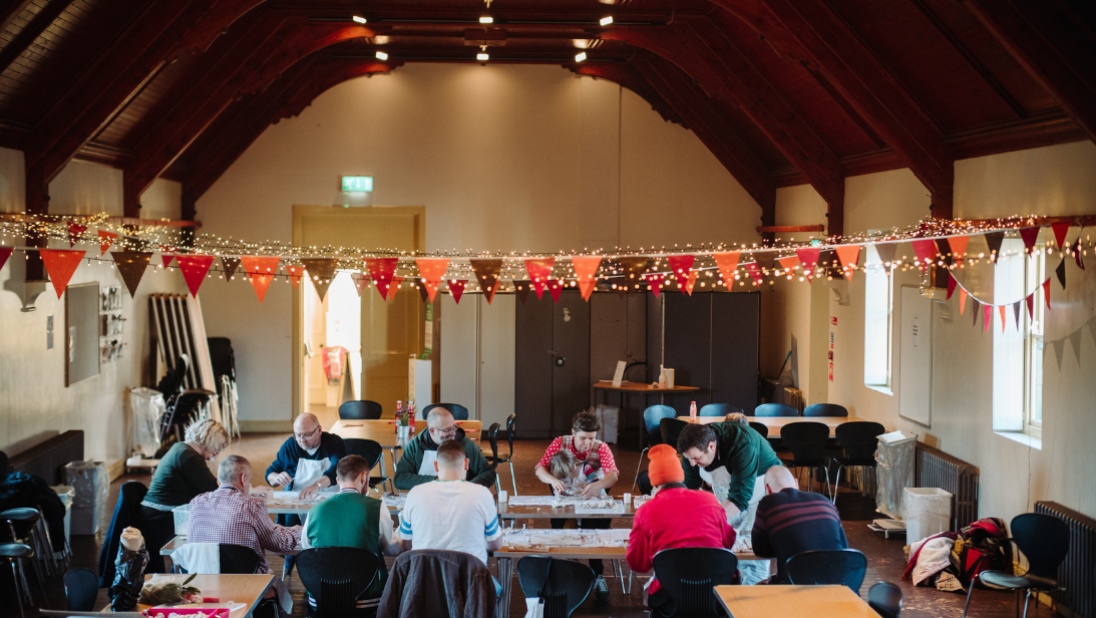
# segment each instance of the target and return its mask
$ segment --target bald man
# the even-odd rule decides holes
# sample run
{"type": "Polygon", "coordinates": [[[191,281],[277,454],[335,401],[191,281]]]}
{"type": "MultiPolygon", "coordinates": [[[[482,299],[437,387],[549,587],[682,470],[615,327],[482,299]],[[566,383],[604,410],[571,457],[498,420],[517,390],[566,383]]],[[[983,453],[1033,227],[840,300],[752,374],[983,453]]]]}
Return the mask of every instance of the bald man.
{"type": "MultiPolygon", "coordinates": [[[[302,499],[307,499],[321,489],[334,485],[336,481],[336,468],[339,460],[346,455],[345,444],[340,436],[324,432],[316,416],[309,412],[299,416],[294,423],[294,436],[285,441],[279,451],[277,457],[266,471],[266,480],[272,486],[280,486],[287,490],[299,491],[302,499]]],[[[278,523],[287,526],[298,525],[302,522],[297,515],[283,515],[278,515],[278,523]]]]}
{"type": "Polygon", "coordinates": [[[782,466],[773,466],[767,470],[764,476],[766,496],[759,502],[752,532],[752,543],[755,554],[762,557],[773,557],[777,559],[778,572],[770,584],[789,584],[786,568],[787,560],[798,553],[811,550],[832,550],[847,549],[848,545],[838,512],[830,500],[821,494],[800,491],[796,480],[788,469],[782,466]]]}
{"type": "Polygon", "coordinates": [[[438,473],[434,464],[437,458],[438,448],[445,441],[454,440],[463,447],[468,464],[465,480],[489,488],[495,481],[495,471],[485,458],[477,444],[466,436],[463,430],[458,427],[450,411],[441,406],[430,410],[427,420],[428,429],[411,440],[405,448],[397,466],[394,482],[396,487],[401,490],[409,490],[418,485],[438,479],[438,473]]]}

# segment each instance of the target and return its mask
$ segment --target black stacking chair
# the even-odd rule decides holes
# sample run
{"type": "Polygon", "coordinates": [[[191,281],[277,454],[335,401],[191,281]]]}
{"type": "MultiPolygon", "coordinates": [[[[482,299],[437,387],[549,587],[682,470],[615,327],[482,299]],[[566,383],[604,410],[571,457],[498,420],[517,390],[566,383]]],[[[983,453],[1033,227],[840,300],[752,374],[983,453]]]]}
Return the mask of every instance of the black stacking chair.
{"type": "Polygon", "coordinates": [[[303,550],[297,557],[296,562],[299,577],[306,590],[309,606],[316,616],[329,616],[342,618],[360,613],[356,608],[356,601],[368,588],[377,575],[381,563],[378,557],[364,549],[341,547],[327,547],[303,550]]]}
{"type": "MultiPolygon", "coordinates": [[[[999,571],[982,571],[975,577],[984,584],[1017,591],[1026,590],[1023,616],[1026,618],[1029,601],[1033,590],[1050,592],[1058,589],[1058,569],[1068,553],[1070,541],[1070,531],[1067,522],[1051,515],[1028,513],[1016,516],[1011,522],[1012,540],[1027,560],[1030,569],[1022,576],[1012,575],[999,571]]],[[[964,608],[963,617],[967,615],[975,581],[968,586],[968,597],[964,608]]]]}
{"type": "Polygon", "coordinates": [[[380,477],[375,477],[371,476],[369,480],[369,487],[374,487],[379,484],[391,483],[391,479],[387,476],[384,459],[384,450],[378,442],[372,440],[355,438],[344,438],[345,447],[348,455],[353,454],[359,455],[365,459],[371,470],[380,462],[380,477]]]}
{"type": "Polygon", "coordinates": [[[544,618],[568,618],[585,601],[592,589],[596,578],[592,570],[587,566],[574,561],[556,560],[546,557],[533,556],[521,558],[517,565],[519,580],[523,593],[527,598],[538,597],[544,600],[544,618]]]}
{"type": "Polygon", "coordinates": [[[376,420],[381,418],[383,411],[383,407],[378,402],[367,400],[351,400],[343,403],[339,406],[338,413],[340,419],[345,420],[376,420]]]}
{"type": "Polygon", "coordinates": [[[675,615],[693,618],[725,615],[713,591],[713,586],[737,584],[737,558],[732,551],[721,548],[677,548],[660,551],[653,559],[654,574],[662,588],[675,601],[677,610],[675,615]]]}
{"type": "Polygon", "coordinates": [[[788,559],[786,566],[789,579],[796,585],[845,585],[858,595],[866,572],[867,560],[863,553],[853,548],[843,550],[816,550],[802,552],[788,559]]]}
{"type": "Polygon", "coordinates": [[[496,493],[500,488],[500,483],[497,469],[498,465],[498,435],[501,425],[497,422],[493,422],[488,430],[487,434],[490,450],[489,452],[483,452],[484,457],[490,461],[496,472],[496,493]]]}
{"type": "Polygon", "coordinates": [[[710,417],[714,416],[723,417],[731,413],[740,413],[744,411],[740,408],[731,404],[721,403],[712,403],[703,406],[698,412],[698,416],[705,417],[710,417]]]}
{"type": "Polygon", "coordinates": [[[848,417],[848,410],[841,405],[828,403],[820,403],[807,406],[803,412],[803,417],[848,417]]]}
{"type": "Polygon", "coordinates": [[[789,405],[776,403],[765,403],[757,406],[754,412],[754,416],[763,417],[790,417],[799,416],[799,411],[795,408],[789,405]]]}
{"type": "Polygon", "coordinates": [[[688,421],[675,418],[663,418],[660,422],[660,430],[663,444],[667,444],[677,448],[678,439],[683,429],[689,424],[688,421]]]}
{"type": "Polygon", "coordinates": [[[244,546],[232,544],[219,544],[220,574],[256,574],[260,564],[260,556],[251,548],[244,546]]]}
{"type": "Polygon", "coordinates": [[[763,437],[767,439],[769,430],[768,426],[762,423],[754,421],[750,421],[748,425],[763,437]]]}
{"type": "Polygon", "coordinates": [[[902,605],[902,596],[901,589],[895,584],[888,582],[880,581],[875,584],[869,589],[868,598],[868,604],[874,610],[883,618],[899,618],[902,605]]]}
{"type": "MultiPolygon", "coordinates": [[[[13,582],[17,600],[20,610],[20,615],[24,617],[23,602],[23,597],[26,596],[28,604],[34,607],[30,589],[26,579],[23,561],[32,560],[35,554],[32,548],[28,545],[20,543],[5,543],[0,545],[0,558],[4,558],[9,562],[13,576],[13,582]]],[[[41,578],[38,581],[44,606],[47,598],[41,578]]]]}
{"type": "Polygon", "coordinates": [[[67,601],[67,610],[72,611],[88,612],[93,610],[98,594],[98,575],[90,569],[86,568],[68,570],[63,577],[64,585],[67,601]]]}
{"type": "Polygon", "coordinates": [[[429,412],[433,409],[439,407],[443,407],[449,410],[456,421],[465,421],[469,419],[469,413],[467,408],[459,404],[451,403],[435,403],[425,407],[422,412],[422,417],[424,420],[428,418],[429,412]]]}
{"type": "Polygon", "coordinates": [[[505,463],[509,465],[511,472],[513,495],[517,496],[518,492],[516,485],[516,476],[514,472],[513,462],[514,452],[514,443],[516,427],[516,414],[510,414],[507,420],[507,440],[509,448],[508,456],[504,457],[498,455],[497,430],[492,434],[490,430],[488,436],[491,446],[495,462],[497,487],[499,487],[498,472],[498,464],[505,463]]]}
{"type": "MultiPolygon", "coordinates": [[[[875,453],[878,443],[877,437],[886,432],[882,424],[866,421],[841,423],[835,430],[837,440],[846,456],[836,460],[839,465],[837,475],[838,482],[840,482],[842,468],[857,467],[860,478],[860,486],[862,495],[865,487],[864,471],[869,468],[874,470],[876,466],[875,453]]],[[[837,494],[835,486],[834,503],[837,494]]]]}
{"type": "Polygon", "coordinates": [[[792,452],[793,459],[787,466],[797,469],[797,478],[801,468],[808,468],[808,476],[807,489],[810,490],[810,478],[812,469],[821,469],[823,475],[826,479],[827,488],[829,489],[829,477],[826,471],[829,458],[826,448],[830,431],[828,426],[820,422],[803,421],[790,423],[782,427],[780,431],[780,436],[785,447],[792,452]]]}
{"type": "Polygon", "coordinates": [[[48,558],[53,552],[53,548],[43,536],[43,527],[39,525],[43,517],[38,508],[20,507],[0,512],[0,521],[6,522],[11,541],[18,543],[23,543],[31,547],[33,554],[32,565],[39,582],[43,582],[47,576],[52,575],[48,558]]]}

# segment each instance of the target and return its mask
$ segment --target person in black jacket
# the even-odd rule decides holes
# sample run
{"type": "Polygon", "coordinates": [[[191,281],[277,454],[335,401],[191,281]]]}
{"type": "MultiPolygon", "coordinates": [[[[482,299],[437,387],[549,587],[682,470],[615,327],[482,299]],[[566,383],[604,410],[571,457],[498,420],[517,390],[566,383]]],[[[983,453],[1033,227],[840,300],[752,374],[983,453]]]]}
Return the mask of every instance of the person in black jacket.
{"type": "MultiPolygon", "coordinates": [[[[9,471],[9,461],[7,455],[0,450],[0,511],[18,508],[38,508],[44,517],[54,551],[61,551],[65,545],[64,526],[65,507],[62,501],[44,479],[20,472],[9,471]]],[[[28,533],[30,529],[21,529],[16,523],[16,533],[22,535],[28,533]]]]}
{"type": "MultiPolygon", "coordinates": [[[[334,434],[324,432],[317,417],[309,412],[299,415],[293,426],[294,436],[284,442],[275,459],[267,469],[265,478],[272,487],[281,486],[284,490],[299,491],[301,499],[307,499],[319,490],[336,484],[337,461],[346,456],[346,448],[342,438],[334,434]]],[[[303,523],[298,515],[282,515],[278,516],[278,524],[289,527],[303,523]]]]}

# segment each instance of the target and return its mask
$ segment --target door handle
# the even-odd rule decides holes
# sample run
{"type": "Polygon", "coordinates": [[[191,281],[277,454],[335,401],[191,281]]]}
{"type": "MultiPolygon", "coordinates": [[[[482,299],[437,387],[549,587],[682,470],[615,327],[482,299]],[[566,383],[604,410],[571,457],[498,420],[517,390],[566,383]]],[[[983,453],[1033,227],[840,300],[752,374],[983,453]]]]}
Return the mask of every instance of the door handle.
{"type": "Polygon", "coordinates": [[[556,352],[554,351],[547,351],[547,354],[553,356],[557,355],[556,354],[556,352]]]}

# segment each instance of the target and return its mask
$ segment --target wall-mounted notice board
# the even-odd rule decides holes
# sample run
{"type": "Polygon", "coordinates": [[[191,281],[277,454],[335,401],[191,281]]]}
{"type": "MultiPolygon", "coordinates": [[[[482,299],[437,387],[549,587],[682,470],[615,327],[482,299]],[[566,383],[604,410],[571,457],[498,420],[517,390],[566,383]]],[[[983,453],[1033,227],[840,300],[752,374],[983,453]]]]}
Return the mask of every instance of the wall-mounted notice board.
{"type": "Polygon", "coordinates": [[[97,282],[68,286],[66,291],[65,368],[66,387],[83,380],[93,377],[99,373],[100,352],[99,347],[99,286],[97,282]]]}

